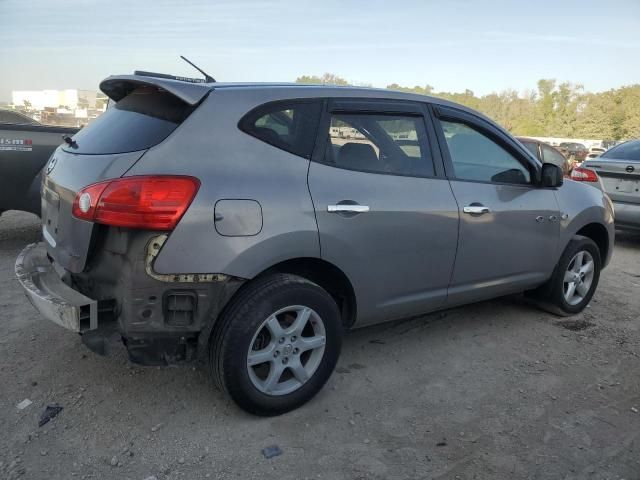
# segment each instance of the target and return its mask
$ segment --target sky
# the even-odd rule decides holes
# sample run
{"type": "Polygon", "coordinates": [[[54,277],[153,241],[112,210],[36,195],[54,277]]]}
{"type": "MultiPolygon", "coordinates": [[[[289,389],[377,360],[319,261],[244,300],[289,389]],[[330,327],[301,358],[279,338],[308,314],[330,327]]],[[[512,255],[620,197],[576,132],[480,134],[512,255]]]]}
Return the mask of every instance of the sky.
{"type": "Polygon", "coordinates": [[[392,83],[409,86],[430,84],[438,91],[473,91],[480,95],[511,88],[521,92],[535,88],[538,79],[550,78],[584,85],[586,91],[600,91],[640,82],[640,0],[528,0],[415,0],[393,1],[303,0],[185,0],[105,1],[83,0],[0,0],[0,101],[9,101],[12,90],[79,88],[97,90],[100,81],[111,74],[128,74],[137,69],[193,76],[199,75],[178,58],[182,53],[220,81],[294,81],[298,76],[334,73],[352,82],[382,87],[392,83]]]}

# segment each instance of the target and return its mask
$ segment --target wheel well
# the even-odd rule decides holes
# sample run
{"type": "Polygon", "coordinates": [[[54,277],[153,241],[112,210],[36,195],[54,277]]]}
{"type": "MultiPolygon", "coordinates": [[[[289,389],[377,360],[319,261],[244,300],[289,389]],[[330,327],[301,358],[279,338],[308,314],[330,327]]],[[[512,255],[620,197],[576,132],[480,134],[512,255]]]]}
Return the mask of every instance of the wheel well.
{"type": "Polygon", "coordinates": [[[271,272],[288,273],[300,276],[313,282],[325,289],[334,299],[338,305],[342,318],[343,325],[347,328],[351,327],[355,321],[357,308],[355,293],[350,281],[342,271],[332,264],[324,260],[315,258],[298,258],[282,262],[271,267],[259,275],[264,275],[271,272]]]}
{"type": "Polygon", "coordinates": [[[589,238],[595,242],[599,249],[602,262],[605,262],[609,248],[609,242],[607,230],[603,225],[596,223],[591,223],[581,228],[576,234],[589,238]]]}

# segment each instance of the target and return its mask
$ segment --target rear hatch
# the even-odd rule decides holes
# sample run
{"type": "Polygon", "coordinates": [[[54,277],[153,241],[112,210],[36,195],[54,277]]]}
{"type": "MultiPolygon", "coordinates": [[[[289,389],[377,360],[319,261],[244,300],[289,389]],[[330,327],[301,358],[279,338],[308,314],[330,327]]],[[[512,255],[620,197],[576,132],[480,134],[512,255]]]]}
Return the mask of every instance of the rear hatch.
{"type": "Polygon", "coordinates": [[[601,179],[605,191],[613,201],[617,202],[635,204],[640,204],[640,141],[630,141],[615,147],[602,154],[596,159],[585,162],[584,166],[597,172],[601,179]]]}
{"type": "Polygon", "coordinates": [[[148,149],[162,142],[178,128],[210,90],[210,86],[187,84],[170,80],[131,76],[107,78],[101,85],[101,89],[116,102],[103,114],[75,135],[71,141],[56,150],[45,168],[42,192],[42,211],[43,233],[48,252],[55,262],[71,272],[78,273],[84,269],[90,249],[96,224],[72,217],[72,208],[77,192],[88,185],[101,181],[121,177],[143,156],[148,149]]]}

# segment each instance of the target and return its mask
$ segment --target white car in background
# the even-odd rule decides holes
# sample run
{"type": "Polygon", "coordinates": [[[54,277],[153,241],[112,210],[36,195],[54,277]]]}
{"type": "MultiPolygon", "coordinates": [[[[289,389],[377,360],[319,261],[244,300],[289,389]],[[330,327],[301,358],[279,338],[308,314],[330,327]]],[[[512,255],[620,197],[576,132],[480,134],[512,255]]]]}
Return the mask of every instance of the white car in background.
{"type": "Polygon", "coordinates": [[[585,161],[595,159],[607,151],[604,147],[594,147],[596,146],[589,148],[589,150],[586,156],[585,161]]]}

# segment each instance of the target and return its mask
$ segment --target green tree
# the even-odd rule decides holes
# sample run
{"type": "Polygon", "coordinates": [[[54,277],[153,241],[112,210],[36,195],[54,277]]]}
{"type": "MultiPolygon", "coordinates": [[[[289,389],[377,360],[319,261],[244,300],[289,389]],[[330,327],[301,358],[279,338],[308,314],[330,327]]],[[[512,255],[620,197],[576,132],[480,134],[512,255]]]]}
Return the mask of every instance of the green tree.
{"type": "Polygon", "coordinates": [[[325,84],[343,86],[347,86],[351,84],[343,78],[331,73],[325,73],[321,77],[314,75],[310,76],[306,75],[298,77],[295,81],[296,83],[311,84],[325,84]]]}
{"type": "Polygon", "coordinates": [[[583,103],[576,116],[576,121],[574,131],[580,133],[580,137],[610,139],[614,139],[613,126],[611,118],[615,105],[611,92],[605,92],[601,94],[586,94],[583,98],[583,103]]]}
{"type": "Polygon", "coordinates": [[[549,135],[550,126],[554,119],[554,98],[553,91],[555,88],[556,81],[552,79],[542,79],[537,82],[538,90],[538,98],[536,104],[536,114],[540,122],[543,129],[540,134],[549,135]]]}
{"type": "MultiPolygon", "coordinates": [[[[540,79],[536,85],[537,89],[526,91],[520,96],[515,90],[507,90],[480,96],[468,89],[463,92],[436,92],[433,86],[429,85],[408,87],[394,83],[387,85],[389,89],[425,95],[431,95],[452,101],[480,111],[517,135],[609,139],[617,140],[640,137],[640,84],[623,87],[600,93],[584,93],[582,85],[567,82],[559,83],[554,79],[540,79]]],[[[334,74],[325,73],[322,77],[314,76],[302,76],[295,80],[299,83],[350,85],[346,80],[334,74]]]]}
{"type": "Polygon", "coordinates": [[[403,87],[395,83],[387,86],[386,88],[388,89],[401,91],[409,93],[412,93],[424,95],[431,95],[434,89],[433,86],[427,84],[423,87],[419,86],[409,87],[403,87]]]}
{"type": "Polygon", "coordinates": [[[634,85],[636,86],[623,87],[617,90],[620,100],[620,104],[624,112],[624,118],[622,121],[622,130],[626,136],[626,138],[640,138],[640,85],[634,85]]]}

